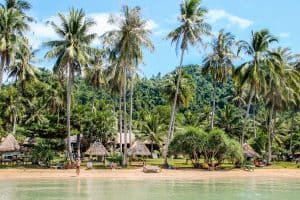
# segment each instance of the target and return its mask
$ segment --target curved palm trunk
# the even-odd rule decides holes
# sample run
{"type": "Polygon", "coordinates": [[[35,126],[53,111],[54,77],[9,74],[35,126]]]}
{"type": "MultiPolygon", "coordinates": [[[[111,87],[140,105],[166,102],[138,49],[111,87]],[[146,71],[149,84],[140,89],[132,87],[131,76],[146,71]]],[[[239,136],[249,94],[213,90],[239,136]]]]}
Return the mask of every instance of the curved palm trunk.
{"type": "Polygon", "coordinates": [[[121,155],[123,152],[122,144],[123,144],[122,138],[122,134],[123,130],[121,129],[123,129],[122,125],[123,127],[122,118],[122,91],[120,91],[119,104],[119,130],[120,146],[120,151],[121,155]]]}
{"type": "Polygon", "coordinates": [[[131,147],[132,141],[132,137],[131,139],[132,131],[132,122],[133,106],[133,92],[134,88],[133,86],[134,78],[132,75],[132,79],[131,82],[132,80],[130,91],[130,112],[129,127],[129,143],[131,147]]]}
{"type": "Polygon", "coordinates": [[[179,72],[178,77],[176,85],[176,90],[174,99],[172,109],[171,117],[169,126],[168,133],[166,140],[164,152],[164,164],[167,168],[168,164],[167,158],[168,156],[168,150],[170,142],[172,138],[174,129],[176,113],[176,107],[179,90],[179,88],[181,76],[182,65],[184,56],[184,50],[182,50],[181,55],[179,69],[178,68],[179,72]]]}
{"type": "Polygon", "coordinates": [[[216,94],[215,87],[215,83],[213,83],[213,106],[212,110],[211,125],[211,129],[215,128],[214,127],[214,121],[216,106],[216,94]]]}
{"type": "Polygon", "coordinates": [[[253,90],[252,88],[249,100],[247,107],[247,112],[246,110],[245,118],[242,130],[241,145],[243,145],[245,141],[244,140],[245,135],[246,127],[248,123],[247,123],[250,113],[250,109],[252,102],[255,92],[254,88],[253,90]]]}
{"type": "Polygon", "coordinates": [[[73,164],[74,160],[72,153],[71,140],[70,141],[71,131],[70,123],[71,113],[71,101],[72,83],[72,74],[70,64],[69,62],[67,65],[67,148],[69,161],[70,160],[73,164]]]}
{"type": "Polygon", "coordinates": [[[270,165],[272,161],[272,134],[274,125],[273,120],[274,107],[274,103],[272,103],[272,106],[270,111],[268,132],[268,153],[267,164],[270,165]]]}
{"type": "Polygon", "coordinates": [[[124,74],[124,80],[123,97],[123,102],[124,106],[123,108],[124,108],[123,112],[124,116],[123,114],[124,124],[124,151],[123,162],[123,166],[126,166],[127,164],[127,142],[128,144],[127,137],[128,132],[127,129],[127,109],[126,105],[127,101],[126,97],[127,81],[127,73],[126,75],[127,71],[125,67],[124,74]]]}

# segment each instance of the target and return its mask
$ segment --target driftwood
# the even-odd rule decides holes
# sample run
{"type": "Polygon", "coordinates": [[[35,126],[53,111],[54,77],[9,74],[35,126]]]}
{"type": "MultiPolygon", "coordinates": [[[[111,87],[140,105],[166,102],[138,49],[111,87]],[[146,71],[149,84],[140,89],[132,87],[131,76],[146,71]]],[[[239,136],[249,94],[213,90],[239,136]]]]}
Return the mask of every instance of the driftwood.
{"type": "Polygon", "coordinates": [[[147,165],[149,166],[144,166],[143,168],[143,172],[146,173],[160,173],[161,172],[161,168],[157,166],[151,166],[147,165]]]}

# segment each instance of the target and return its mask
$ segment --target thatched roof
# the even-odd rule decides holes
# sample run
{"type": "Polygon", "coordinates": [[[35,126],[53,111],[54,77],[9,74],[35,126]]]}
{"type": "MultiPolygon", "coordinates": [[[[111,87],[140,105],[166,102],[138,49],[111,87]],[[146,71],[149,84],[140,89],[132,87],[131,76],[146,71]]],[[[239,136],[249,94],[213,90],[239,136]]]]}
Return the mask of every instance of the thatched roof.
{"type": "Polygon", "coordinates": [[[147,148],[145,144],[144,144],[139,140],[137,140],[128,151],[128,155],[133,156],[150,156],[151,154],[151,153],[148,148],[147,148]]]}
{"type": "Polygon", "coordinates": [[[256,152],[255,151],[249,144],[245,143],[244,145],[243,143],[243,152],[245,156],[251,158],[255,157],[259,157],[259,154],[256,152]]]}
{"type": "Polygon", "coordinates": [[[9,152],[15,152],[20,150],[20,147],[14,136],[11,134],[9,134],[3,141],[0,145],[0,153],[9,152]]]}
{"type": "Polygon", "coordinates": [[[86,152],[87,155],[94,156],[103,156],[108,155],[108,153],[106,149],[102,144],[102,143],[97,141],[95,142],[94,142],[86,152]]]}

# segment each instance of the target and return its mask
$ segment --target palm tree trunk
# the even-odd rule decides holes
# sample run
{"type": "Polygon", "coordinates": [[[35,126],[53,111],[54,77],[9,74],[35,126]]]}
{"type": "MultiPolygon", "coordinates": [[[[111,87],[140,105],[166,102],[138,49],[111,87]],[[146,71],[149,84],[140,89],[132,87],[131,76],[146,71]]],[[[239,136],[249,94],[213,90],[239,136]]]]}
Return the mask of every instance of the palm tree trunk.
{"type": "Polygon", "coordinates": [[[81,139],[80,134],[81,133],[77,134],[77,158],[80,159],[81,157],[81,139]]]}
{"type": "Polygon", "coordinates": [[[268,155],[267,164],[270,165],[272,160],[272,137],[273,121],[274,105],[274,104],[273,102],[271,107],[269,119],[268,136],[268,155]]]}
{"type": "Polygon", "coordinates": [[[67,66],[67,148],[69,161],[70,160],[73,164],[74,160],[72,153],[71,140],[70,141],[71,131],[70,123],[71,113],[71,100],[72,82],[72,75],[70,63],[68,63],[67,66]]]}
{"type": "Polygon", "coordinates": [[[216,106],[216,96],[215,87],[215,83],[213,83],[213,106],[212,110],[211,125],[211,129],[215,128],[214,127],[214,121],[216,106]]]}
{"type": "Polygon", "coordinates": [[[1,59],[0,74],[0,89],[1,89],[3,82],[4,71],[5,67],[4,68],[5,62],[4,61],[4,57],[2,54],[1,59]]]}
{"type": "Polygon", "coordinates": [[[180,64],[178,70],[178,76],[176,86],[176,90],[173,104],[172,109],[171,117],[169,126],[168,133],[166,140],[164,152],[164,166],[167,167],[168,165],[167,156],[168,158],[168,150],[170,142],[172,138],[171,138],[173,134],[175,122],[176,108],[177,101],[179,90],[180,81],[181,75],[182,66],[184,55],[184,50],[182,49],[180,61],[180,64]]]}
{"type": "Polygon", "coordinates": [[[126,105],[127,101],[126,97],[127,89],[127,71],[125,67],[124,72],[124,79],[123,96],[123,101],[124,107],[122,108],[124,108],[123,112],[124,126],[124,151],[123,162],[123,166],[126,166],[127,164],[127,142],[128,144],[127,137],[128,132],[127,129],[127,109],[126,105]]]}
{"type": "Polygon", "coordinates": [[[131,139],[132,140],[131,136],[132,134],[132,122],[133,106],[133,94],[134,90],[133,92],[134,88],[133,86],[134,78],[132,74],[131,86],[130,91],[130,112],[129,127],[129,141],[130,147],[132,143],[131,139]]]}
{"type": "Polygon", "coordinates": [[[243,145],[245,141],[244,140],[245,135],[246,127],[248,123],[247,122],[248,119],[250,114],[250,110],[252,102],[255,92],[255,91],[252,87],[250,96],[249,101],[247,107],[247,112],[246,110],[245,118],[242,130],[241,146],[242,145],[243,145]]]}
{"type": "Polygon", "coordinates": [[[120,152],[122,155],[123,151],[122,145],[123,143],[122,138],[122,134],[123,130],[121,129],[123,129],[122,125],[123,127],[122,118],[122,91],[120,91],[119,104],[119,135],[120,145],[119,143],[120,147],[120,152]]]}
{"type": "MultiPolygon", "coordinates": [[[[289,149],[289,153],[292,153],[293,139],[293,134],[294,130],[291,130],[290,133],[290,140],[289,149]]],[[[294,115],[292,112],[292,127],[294,127],[294,115]]]]}

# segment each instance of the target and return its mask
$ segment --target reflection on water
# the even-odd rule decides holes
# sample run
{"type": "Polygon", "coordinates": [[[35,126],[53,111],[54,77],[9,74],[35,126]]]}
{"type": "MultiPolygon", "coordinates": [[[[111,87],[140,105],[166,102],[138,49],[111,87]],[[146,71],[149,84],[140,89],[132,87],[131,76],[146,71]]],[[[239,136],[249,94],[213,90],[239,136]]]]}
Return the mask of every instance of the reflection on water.
{"type": "Polygon", "coordinates": [[[113,180],[87,179],[81,179],[75,178],[72,179],[30,180],[9,180],[0,182],[0,200],[28,200],[39,199],[48,200],[56,199],[77,200],[81,199],[114,200],[126,199],[124,200],[153,200],[157,199],[162,200],[194,200],[198,199],[205,200],[216,200],[220,199],[225,200],[241,199],[246,200],[280,200],[299,199],[300,195],[300,180],[271,179],[269,180],[258,179],[226,180],[218,180],[186,181],[135,181],[113,180]]]}

